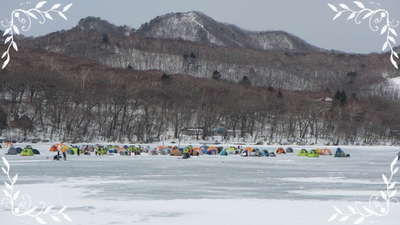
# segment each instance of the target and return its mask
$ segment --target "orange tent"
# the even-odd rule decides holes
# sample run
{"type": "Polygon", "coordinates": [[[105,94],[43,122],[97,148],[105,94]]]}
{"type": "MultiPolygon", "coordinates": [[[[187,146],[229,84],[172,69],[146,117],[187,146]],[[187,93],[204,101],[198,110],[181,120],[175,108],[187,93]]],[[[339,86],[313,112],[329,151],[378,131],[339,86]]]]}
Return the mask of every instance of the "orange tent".
{"type": "Polygon", "coordinates": [[[246,147],[244,150],[244,151],[253,152],[254,150],[254,148],[250,147],[246,147]]]}
{"type": "Polygon", "coordinates": [[[6,143],[5,141],[4,147],[5,149],[9,149],[9,148],[13,147],[13,143],[9,141],[7,141],[6,143]]]}
{"type": "Polygon", "coordinates": [[[55,145],[54,145],[50,147],[49,151],[52,152],[57,152],[58,150],[57,146],[55,145]]]}
{"type": "Polygon", "coordinates": [[[316,150],[318,154],[323,155],[332,155],[332,151],[329,149],[318,149],[316,150]]]}
{"type": "Polygon", "coordinates": [[[200,147],[194,147],[192,150],[192,155],[193,155],[197,156],[201,154],[201,152],[202,152],[200,147]]]}
{"type": "Polygon", "coordinates": [[[125,152],[126,150],[126,149],[120,146],[117,146],[116,149],[118,153],[125,152]]]}
{"type": "Polygon", "coordinates": [[[160,145],[162,146],[158,146],[157,149],[159,151],[164,149],[168,147],[166,146],[160,145]]]}
{"type": "Polygon", "coordinates": [[[218,148],[215,146],[210,146],[207,151],[208,153],[209,154],[213,154],[211,155],[218,154],[218,148]]]}
{"type": "Polygon", "coordinates": [[[278,148],[276,151],[277,154],[286,154],[286,150],[285,152],[284,148],[278,148]]]}
{"type": "Polygon", "coordinates": [[[173,156],[182,156],[182,152],[176,147],[174,147],[171,152],[170,155],[173,156]]]}

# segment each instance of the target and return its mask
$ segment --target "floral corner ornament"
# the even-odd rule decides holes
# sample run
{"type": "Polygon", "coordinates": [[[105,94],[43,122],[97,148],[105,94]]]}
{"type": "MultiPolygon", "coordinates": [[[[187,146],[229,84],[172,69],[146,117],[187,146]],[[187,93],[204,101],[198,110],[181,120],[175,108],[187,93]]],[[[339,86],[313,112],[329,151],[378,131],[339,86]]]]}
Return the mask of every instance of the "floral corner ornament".
{"type": "Polygon", "coordinates": [[[60,222],[63,220],[70,222],[72,222],[71,218],[65,213],[67,207],[57,207],[41,202],[35,206],[32,205],[30,196],[26,195],[22,195],[20,191],[15,190],[15,185],[18,179],[18,173],[12,177],[10,174],[10,165],[6,158],[2,157],[3,164],[2,171],[6,177],[6,181],[4,183],[5,189],[4,187],[3,192],[6,198],[7,204],[12,215],[19,217],[30,217],[36,220],[40,224],[49,224],[44,218],[48,218],[55,222],[60,222]]]}
{"type": "Polygon", "coordinates": [[[353,20],[357,24],[361,24],[363,21],[368,19],[370,29],[374,32],[380,32],[381,35],[386,35],[386,40],[382,47],[382,51],[387,51],[385,50],[390,49],[390,60],[393,66],[397,69],[399,69],[399,55],[394,49],[396,42],[396,38],[398,34],[395,29],[400,23],[398,20],[391,20],[388,10],[384,9],[372,9],[368,8],[360,1],[356,1],[352,2],[359,8],[354,10],[345,4],[342,3],[337,6],[330,4],[327,5],[337,14],[333,18],[334,21],[344,14],[348,14],[347,20],[353,20]]]}
{"type": "Polygon", "coordinates": [[[399,158],[397,155],[396,157],[392,162],[390,167],[391,171],[390,177],[385,175],[386,174],[382,174],[383,181],[386,186],[386,190],[381,191],[377,194],[371,195],[368,203],[356,202],[354,206],[348,206],[347,209],[343,210],[335,206],[333,206],[335,213],[330,217],[328,221],[330,222],[334,221],[345,222],[355,217],[353,224],[362,224],[367,218],[374,217],[381,217],[389,215],[393,203],[399,202],[396,196],[399,193],[395,186],[399,183],[393,181],[394,176],[399,172],[399,167],[395,166],[398,164],[399,158]]]}
{"type": "Polygon", "coordinates": [[[3,34],[3,37],[6,37],[4,44],[8,46],[2,55],[1,54],[1,59],[3,59],[2,69],[5,69],[9,63],[11,58],[10,53],[11,48],[18,52],[18,47],[16,42],[14,38],[15,35],[20,35],[22,30],[23,33],[27,31],[31,28],[32,20],[37,20],[39,24],[44,24],[48,20],[53,20],[53,15],[58,14],[62,19],[68,20],[64,13],[68,11],[72,6],[72,4],[65,5],[63,8],[60,3],[55,4],[47,10],[43,10],[44,6],[46,5],[47,1],[39,1],[34,8],[28,9],[16,9],[11,12],[11,17],[9,21],[1,21],[1,25],[6,28],[3,34]]]}

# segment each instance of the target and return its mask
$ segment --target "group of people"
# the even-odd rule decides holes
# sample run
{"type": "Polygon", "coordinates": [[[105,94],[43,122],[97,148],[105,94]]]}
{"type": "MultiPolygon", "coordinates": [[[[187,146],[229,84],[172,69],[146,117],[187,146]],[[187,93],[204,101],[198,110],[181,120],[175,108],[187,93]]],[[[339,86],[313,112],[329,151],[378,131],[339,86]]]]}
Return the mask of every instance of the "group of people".
{"type": "Polygon", "coordinates": [[[66,152],[62,152],[62,157],[59,150],[58,152],[57,150],[57,156],[56,154],[53,158],[53,160],[58,160],[62,159],[67,160],[66,152]]]}

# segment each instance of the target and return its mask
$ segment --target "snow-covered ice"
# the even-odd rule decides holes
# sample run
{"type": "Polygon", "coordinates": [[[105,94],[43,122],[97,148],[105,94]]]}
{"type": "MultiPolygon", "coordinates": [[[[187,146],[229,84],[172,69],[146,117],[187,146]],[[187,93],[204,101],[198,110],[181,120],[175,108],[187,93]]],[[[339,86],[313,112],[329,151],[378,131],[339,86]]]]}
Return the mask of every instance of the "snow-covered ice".
{"type": "MultiPolygon", "coordinates": [[[[389,166],[397,151],[396,147],[343,147],[351,154],[352,158],[340,159],[329,156],[322,156],[318,158],[301,158],[294,154],[280,155],[276,158],[245,158],[237,156],[205,156],[195,157],[185,160],[168,156],[79,156],[69,156],[68,161],[53,161],[48,158],[54,153],[47,153],[48,145],[32,145],[44,154],[35,157],[5,156],[11,164],[12,173],[18,173],[20,177],[16,187],[24,193],[32,196],[33,202],[44,201],[51,204],[68,206],[68,214],[74,221],[69,224],[80,225],[94,224],[99,225],[125,224],[162,225],[168,224],[179,225],[229,224],[234,225],[294,225],[298,224],[315,225],[328,224],[327,219],[334,213],[332,206],[345,207],[357,201],[368,202],[370,194],[385,189],[380,174],[389,172],[389,166]]],[[[398,224],[400,205],[395,205],[388,216],[368,219],[364,224],[378,224],[391,225],[398,224]]],[[[3,207],[0,211],[0,221],[7,221],[8,225],[31,224],[37,223],[29,218],[18,218],[13,216],[3,207]]],[[[0,176],[0,182],[4,181],[4,176],[0,176]]],[[[344,224],[334,222],[329,224],[344,224]]],[[[394,178],[400,181],[400,177],[394,178]]]]}

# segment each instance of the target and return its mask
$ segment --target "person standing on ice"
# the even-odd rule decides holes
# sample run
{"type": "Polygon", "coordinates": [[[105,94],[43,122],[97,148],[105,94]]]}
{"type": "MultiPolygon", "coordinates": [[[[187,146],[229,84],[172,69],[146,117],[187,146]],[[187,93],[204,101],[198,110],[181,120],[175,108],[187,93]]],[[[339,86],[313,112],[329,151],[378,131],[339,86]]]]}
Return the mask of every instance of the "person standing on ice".
{"type": "Polygon", "coordinates": [[[398,152],[398,159],[400,162],[400,152],[398,152]]]}
{"type": "Polygon", "coordinates": [[[54,156],[53,159],[56,160],[60,160],[61,156],[60,157],[60,152],[58,149],[57,153],[58,154],[54,156]]]}

